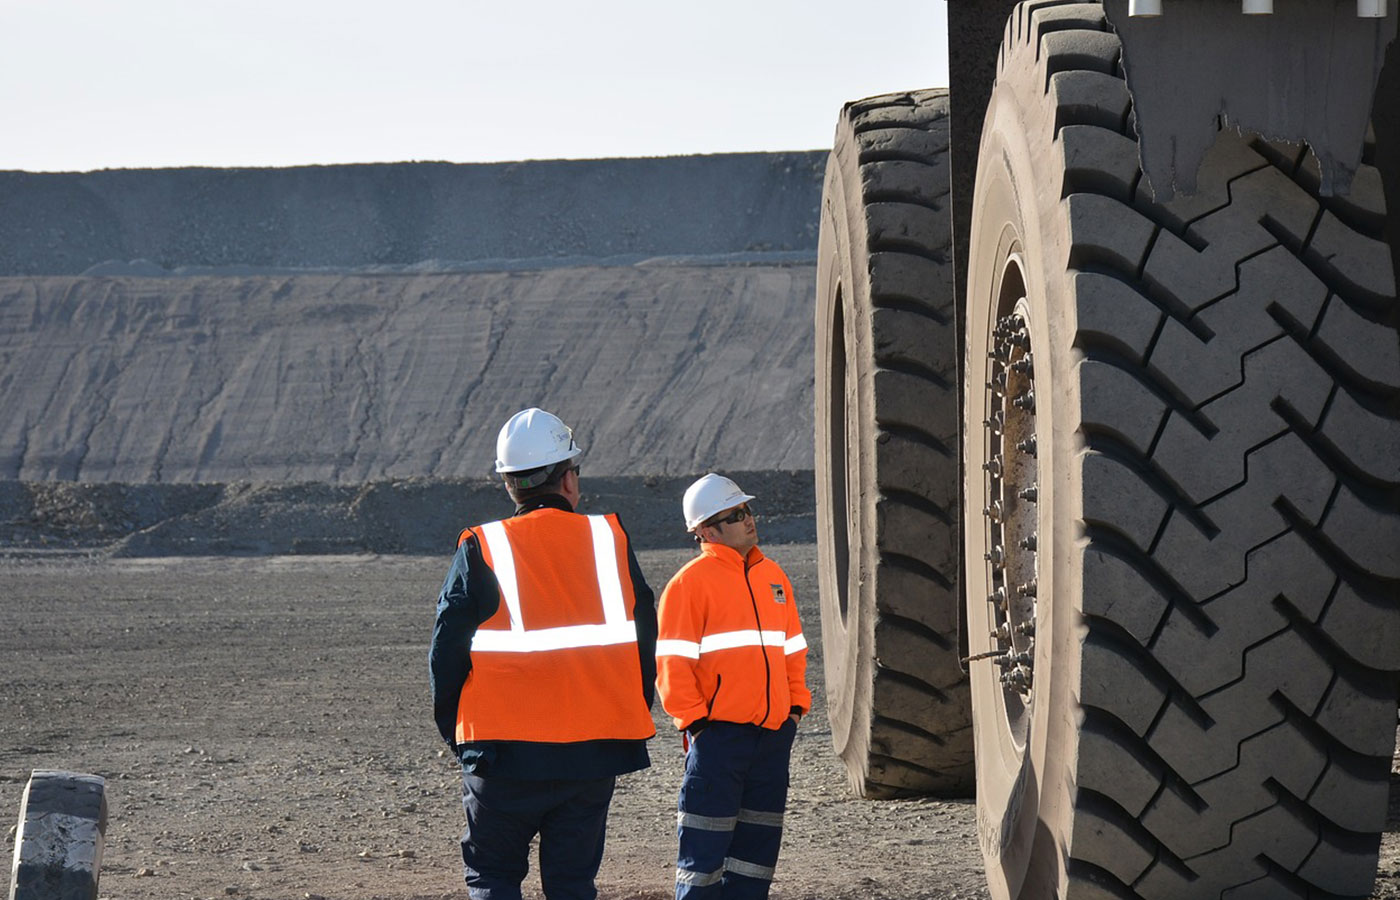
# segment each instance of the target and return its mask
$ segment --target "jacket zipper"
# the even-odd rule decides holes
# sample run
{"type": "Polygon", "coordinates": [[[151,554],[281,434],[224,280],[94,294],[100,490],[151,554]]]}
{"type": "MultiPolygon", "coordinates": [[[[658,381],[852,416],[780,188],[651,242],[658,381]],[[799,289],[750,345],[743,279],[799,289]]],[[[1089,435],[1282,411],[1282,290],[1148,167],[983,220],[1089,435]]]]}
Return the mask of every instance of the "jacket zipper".
{"type": "Polygon", "coordinates": [[[749,578],[750,564],[745,559],[744,570],[746,586],[749,592],[759,636],[759,648],[764,662],[765,674],[765,714],[761,724],[766,723],[771,714],[771,670],[766,647],[763,642],[763,634],[762,623],[755,595],[749,578]]]}
{"type": "Polygon", "coordinates": [[[716,687],[709,701],[708,714],[709,716],[713,716],[714,712],[714,708],[718,693],[722,684],[722,674],[716,673],[716,687]]]}

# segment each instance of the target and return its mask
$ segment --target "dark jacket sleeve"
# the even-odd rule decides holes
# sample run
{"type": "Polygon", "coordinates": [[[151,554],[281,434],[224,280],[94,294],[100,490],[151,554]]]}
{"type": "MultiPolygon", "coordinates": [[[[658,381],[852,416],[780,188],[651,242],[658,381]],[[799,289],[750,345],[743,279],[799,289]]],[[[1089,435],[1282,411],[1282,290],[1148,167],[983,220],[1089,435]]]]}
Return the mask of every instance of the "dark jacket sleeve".
{"type": "MultiPolygon", "coordinates": [[[[629,535],[627,549],[629,568],[635,596],[634,618],[641,669],[644,696],[649,709],[654,705],[657,668],[655,653],[658,629],[655,594],[648,584],[633,551],[629,535]]],[[[623,530],[626,535],[625,525],[623,530]]]]}
{"type": "Polygon", "coordinates": [[[470,644],[477,627],[494,613],[499,603],[499,591],[494,575],[486,565],[475,538],[470,536],[458,548],[439,593],[429,655],[429,674],[435,722],[444,740],[456,750],[455,732],[459,697],[471,669],[470,644]]]}

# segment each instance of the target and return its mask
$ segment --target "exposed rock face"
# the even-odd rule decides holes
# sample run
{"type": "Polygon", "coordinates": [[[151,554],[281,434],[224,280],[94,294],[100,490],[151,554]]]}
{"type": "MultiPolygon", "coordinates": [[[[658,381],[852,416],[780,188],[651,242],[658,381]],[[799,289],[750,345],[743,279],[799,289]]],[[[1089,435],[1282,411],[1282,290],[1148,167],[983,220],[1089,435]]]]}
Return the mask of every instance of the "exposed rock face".
{"type": "Polygon", "coordinates": [[[570,260],[813,250],[825,152],[791,152],[656,158],[462,165],[430,163],[292,167],[280,169],[208,169],[122,170],[76,173],[0,172],[0,275],[77,275],[101,265],[142,260],[141,275],[190,267],[249,267],[261,269],[352,268],[375,266],[451,265],[510,260],[570,260]]]}
{"type": "Polygon", "coordinates": [[[55,175],[0,172],[0,545],[15,547],[121,546],[123,552],[432,552],[464,523],[509,512],[492,474],[495,434],[508,415],[532,404],[554,411],[574,426],[596,508],[629,509],[643,545],[686,540],[671,520],[686,478],[708,470],[745,471],[770,490],[771,537],[810,539],[814,260],[823,152],[471,166],[420,164],[257,170],[118,171],[55,175]]]}
{"type": "Polygon", "coordinates": [[[0,479],[176,483],[246,481],[358,483],[389,478],[465,478],[491,474],[497,429],[517,409],[538,404],[573,424],[588,470],[596,474],[680,474],[715,469],[806,469],[812,466],[811,426],[813,266],[805,265],[618,267],[451,275],[127,278],[0,278],[0,479]]]}

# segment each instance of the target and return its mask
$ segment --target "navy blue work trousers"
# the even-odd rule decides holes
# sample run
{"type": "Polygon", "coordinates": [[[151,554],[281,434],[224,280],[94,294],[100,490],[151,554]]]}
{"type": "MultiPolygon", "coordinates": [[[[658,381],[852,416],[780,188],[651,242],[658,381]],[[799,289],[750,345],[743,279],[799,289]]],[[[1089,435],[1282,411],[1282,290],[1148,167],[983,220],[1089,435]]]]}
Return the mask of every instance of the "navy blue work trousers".
{"type": "Polygon", "coordinates": [[[528,873],[530,842],[539,834],[539,866],[542,889],[548,900],[596,900],[594,881],[603,857],[607,814],[616,782],[615,776],[587,779],[530,780],[498,777],[482,777],[463,772],[463,797],[466,825],[461,841],[465,878],[471,900],[522,900],[521,884],[528,873]]]}
{"type": "Polygon", "coordinates": [[[789,718],[778,730],[767,730],[755,725],[717,722],[708,725],[691,741],[678,805],[678,859],[675,897],[680,900],[745,900],[767,898],[779,853],[789,779],[789,761],[797,723],[789,718]]]}

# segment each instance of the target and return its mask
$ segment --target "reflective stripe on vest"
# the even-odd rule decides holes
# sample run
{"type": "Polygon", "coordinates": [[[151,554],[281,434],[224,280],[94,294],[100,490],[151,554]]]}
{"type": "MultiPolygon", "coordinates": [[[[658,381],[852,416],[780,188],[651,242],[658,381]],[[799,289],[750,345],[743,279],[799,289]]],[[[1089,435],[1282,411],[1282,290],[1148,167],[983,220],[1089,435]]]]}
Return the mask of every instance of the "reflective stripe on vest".
{"type": "Polygon", "coordinates": [[[674,639],[658,640],[656,650],[656,656],[677,656],[698,660],[702,654],[741,647],[782,647],[786,656],[808,648],[804,636],[800,633],[790,638],[782,631],[741,630],[706,635],[698,642],[674,639]]]}
{"type": "Polygon", "coordinates": [[[616,561],[616,546],[612,529],[604,517],[591,515],[587,517],[590,526],[599,591],[602,601],[604,623],[528,630],[524,628],[513,554],[504,526],[500,521],[484,524],[480,529],[489,549],[492,569],[496,576],[508,613],[510,629],[477,629],[471,643],[471,652],[527,653],[585,647],[606,646],[636,642],[635,624],[628,619],[616,561]]]}
{"type": "Polygon", "coordinates": [[[495,608],[474,632],[469,647],[472,665],[458,699],[456,731],[457,742],[513,741],[561,744],[597,740],[644,740],[656,732],[646,703],[633,608],[635,600],[626,535],[614,515],[587,516],[556,509],[540,509],[524,515],[467,529],[459,540],[474,539],[496,583],[495,608]]]}

